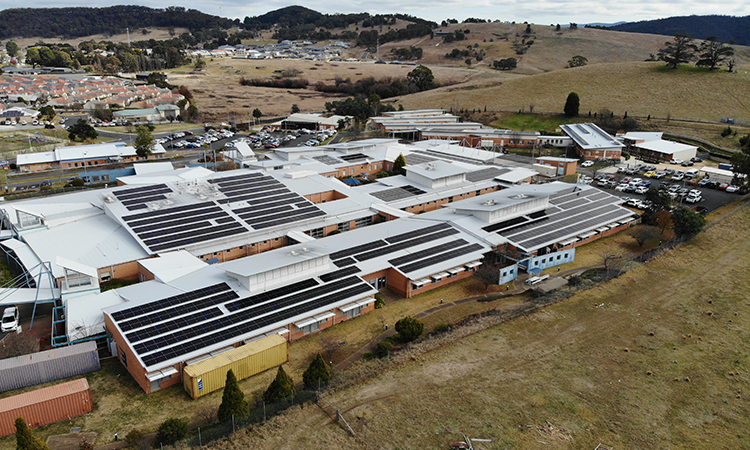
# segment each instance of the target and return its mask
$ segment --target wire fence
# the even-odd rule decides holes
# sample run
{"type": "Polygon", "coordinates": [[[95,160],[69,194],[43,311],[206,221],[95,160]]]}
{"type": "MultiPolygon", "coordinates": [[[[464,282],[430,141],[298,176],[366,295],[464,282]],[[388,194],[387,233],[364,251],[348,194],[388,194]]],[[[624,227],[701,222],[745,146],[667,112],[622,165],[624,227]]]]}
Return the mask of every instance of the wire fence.
{"type": "Polygon", "coordinates": [[[260,404],[255,404],[248,415],[244,417],[235,417],[230,421],[217,423],[202,427],[196,428],[190,432],[190,436],[185,440],[186,444],[192,447],[197,447],[205,445],[210,442],[224,438],[232,434],[237,430],[248,427],[255,424],[261,423],[281,413],[291,407],[298,406],[315,401],[317,397],[317,392],[302,390],[285,400],[279,402],[268,404],[261,401],[260,404]]]}

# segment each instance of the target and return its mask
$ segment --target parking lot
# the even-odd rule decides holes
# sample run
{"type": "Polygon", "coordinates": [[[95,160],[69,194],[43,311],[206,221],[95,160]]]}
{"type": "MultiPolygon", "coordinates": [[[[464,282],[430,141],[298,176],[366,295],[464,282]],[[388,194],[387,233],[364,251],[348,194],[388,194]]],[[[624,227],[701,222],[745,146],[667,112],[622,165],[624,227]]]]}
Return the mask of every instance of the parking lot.
{"type": "MultiPolygon", "coordinates": [[[[687,166],[664,164],[655,165],[654,174],[670,169],[674,170],[674,175],[655,176],[647,177],[646,173],[651,171],[647,164],[635,171],[617,173],[617,166],[583,168],[578,171],[593,179],[591,185],[624,199],[633,199],[641,201],[645,199],[645,190],[652,186],[661,187],[668,190],[672,187],[674,201],[689,208],[698,206],[703,207],[709,212],[727,204],[739,197],[740,191],[728,192],[717,187],[701,186],[692,183],[696,183],[702,178],[698,177],[691,180],[686,177],[677,176],[678,171],[686,172],[691,169],[700,169],[703,165],[699,162],[692,166],[687,166]],[[694,202],[687,199],[691,197],[696,198],[688,193],[692,190],[700,191],[700,199],[694,202]],[[606,185],[599,185],[600,179],[610,177],[611,182],[606,185]],[[623,181],[629,179],[630,188],[623,190],[623,181]],[[639,184],[644,185],[650,183],[645,189],[636,190],[639,184]],[[640,179],[640,181],[634,183],[633,179],[640,179]],[[679,194],[682,189],[683,194],[679,194]]],[[[635,169],[635,164],[631,163],[626,169],[635,169]]],[[[635,209],[643,209],[632,205],[635,209]]]]}

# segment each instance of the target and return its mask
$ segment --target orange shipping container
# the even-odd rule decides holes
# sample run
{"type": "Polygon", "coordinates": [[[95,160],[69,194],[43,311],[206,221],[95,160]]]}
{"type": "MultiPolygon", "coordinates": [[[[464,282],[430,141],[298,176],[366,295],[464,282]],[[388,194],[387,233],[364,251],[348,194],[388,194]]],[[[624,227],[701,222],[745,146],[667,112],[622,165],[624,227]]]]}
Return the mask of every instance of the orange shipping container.
{"type": "Polygon", "coordinates": [[[6,398],[0,400],[0,438],[16,433],[15,420],[19,417],[23,417],[31,428],[37,427],[64,420],[84,414],[92,410],[92,398],[90,389],[86,378],[75,380],[6,398]]]}

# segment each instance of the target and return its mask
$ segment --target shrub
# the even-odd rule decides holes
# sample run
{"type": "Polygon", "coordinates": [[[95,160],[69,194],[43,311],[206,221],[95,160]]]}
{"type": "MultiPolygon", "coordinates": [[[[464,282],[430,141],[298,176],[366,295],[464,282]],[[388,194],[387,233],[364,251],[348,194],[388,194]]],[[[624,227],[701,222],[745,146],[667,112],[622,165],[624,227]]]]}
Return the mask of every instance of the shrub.
{"type": "Polygon", "coordinates": [[[436,326],[433,331],[435,333],[444,333],[450,331],[450,326],[444,323],[436,326]]]}
{"type": "Polygon", "coordinates": [[[375,357],[379,358],[383,358],[389,356],[392,350],[393,346],[391,343],[386,341],[387,342],[382,342],[377,344],[374,348],[372,353],[375,357]]]}
{"type": "Polygon", "coordinates": [[[80,178],[75,178],[77,179],[72,180],[70,184],[73,186],[77,187],[81,187],[85,185],[85,184],[84,180],[80,178]]]}
{"type": "Polygon", "coordinates": [[[159,426],[154,444],[156,448],[162,444],[167,445],[171,445],[180,440],[184,439],[187,435],[187,422],[176,418],[171,418],[166,420],[159,426]]]}
{"type": "Polygon", "coordinates": [[[409,342],[418,338],[422,333],[424,328],[424,324],[410,316],[408,316],[399,320],[395,325],[396,330],[399,334],[399,338],[401,342],[409,342]]]}
{"type": "Polygon", "coordinates": [[[295,388],[292,379],[287,375],[282,366],[280,366],[278,370],[277,375],[273,382],[269,386],[263,395],[264,402],[271,403],[276,402],[287,398],[294,394],[295,388]]]}
{"type": "Polygon", "coordinates": [[[379,309],[385,306],[385,302],[381,295],[380,294],[376,294],[375,297],[374,309],[379,309]]]}

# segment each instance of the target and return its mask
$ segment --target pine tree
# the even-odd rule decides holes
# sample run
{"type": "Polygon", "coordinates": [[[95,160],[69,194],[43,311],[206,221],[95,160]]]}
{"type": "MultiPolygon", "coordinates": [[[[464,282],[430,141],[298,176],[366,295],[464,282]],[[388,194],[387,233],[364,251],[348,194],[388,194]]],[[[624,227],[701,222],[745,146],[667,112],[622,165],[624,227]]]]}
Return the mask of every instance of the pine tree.
{"type": "Polygon", "coordinates": [[[412,341],[419,337],[422,333],[424,328],[424,324],[410,316],[406,316],[395,323],[395,329],[399,334],[399,338],[403,343],[412,341]]]}
{"type": "Polygon", "coordinates": [[[273,403],[287,398],[294,394],[295,388],[292,379],[287,375],[282,366],[280,366],[278,370],[277,375],[273,382],[269,386],[263,395],[264,402],[273,403]]]}
{"type": "Polygon", "coordinates": [[[396,159],[394,162],[393,169],[393,173],[397,175],[406,175],[406,170],[403,168],[407,165],[404,157],[401,153],[396,159]]]}
{"type": "Polygon", "coordinates": [[[18,417],[15,422],[16,432],[17,450],[49,450],[49,447],[45,443],[35,436],[33,435],[24,418],[18,417]]]}
{"type": "Polygon", "coordinates": [[[222,397],[222,402],[218,410],[218,420],[222,422],[230,420],[232,416],[239,417],[246,416],[249,412],[248,406],[244,399],[244,394],[239,387],[238,382],[231,368],[227,373],[226,383],[222,397]]]}
{"type": "Polygon", "coordinates": [[[580,99],[577,93],[571,92],[568,96],[564,108],[564,113],[566,117],[573,117],[578,116],[579,112],[580,103],[580,99]]]}
{"type": "Polygon", "coordinates": [[[307,369],[303,374],[303,380],[306,388],[311,389],[317,388],[318,384],[327,384],[331,377],[330,368],[325,362],[321,354],[319,352],[314,358],[307,369]]]}

